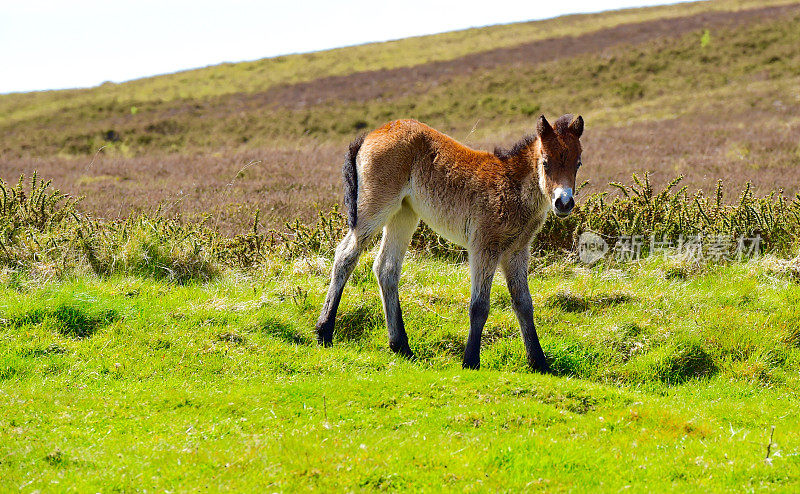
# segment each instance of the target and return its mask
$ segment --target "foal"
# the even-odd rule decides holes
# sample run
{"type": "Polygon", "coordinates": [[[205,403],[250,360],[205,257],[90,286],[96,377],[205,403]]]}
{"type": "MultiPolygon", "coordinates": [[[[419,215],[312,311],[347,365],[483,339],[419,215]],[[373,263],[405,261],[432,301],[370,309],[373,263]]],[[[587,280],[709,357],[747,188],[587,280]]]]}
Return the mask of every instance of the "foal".
{"type": "Polygon", "coordinates": [[[470,329],[463,362],[465,368],[479,369],[481,333],[488,316],[492,279],[499,263],[504,273],[526,349],[528,364],[544,372],[548,367],[534,325],[532,301],[527,280],[530,242],[552,208],[557,217],[566,217],[574,207],[573,193],[577,171],[581,164],[580,138],[584,127],[583,119],[569,114],[561,117],[551,126],[543,115],[537,120],[536,135],[527,136],[507,151],[496,149],[494,153],[472,150],[449,137],[415,120],[400,120],[388,123],[351,143],[343,167],[345,205],[347,210],[349,231],[336,250],[329,290],[316,327],[318,342],[327,346],[332,343],[336,314],[344,287],[362,251],[382,227],[383,237],[373,268],[379,283],[391,350],[412,358],[399,302],[398,285],[403,258],[420,219],[445,238],[467,249],[471,275],[470,329]]]}

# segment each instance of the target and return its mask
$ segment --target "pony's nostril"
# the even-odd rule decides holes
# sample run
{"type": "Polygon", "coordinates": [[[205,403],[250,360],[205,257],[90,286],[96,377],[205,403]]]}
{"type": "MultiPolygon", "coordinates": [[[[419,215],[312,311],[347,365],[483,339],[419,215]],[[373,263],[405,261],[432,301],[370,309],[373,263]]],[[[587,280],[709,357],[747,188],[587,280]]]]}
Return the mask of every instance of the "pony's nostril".
{"type": "Polygon", "coordinates": [[[554,204],[557,209],[562,210],[570,210],[574,207],[575,203],[573,198],[570,198],[568,202],[565,204],[560,197],[556,199],[554,204]]]}
{"type": "Polygon", "coordinates": [[[554,202],[554,208],[560,213],[569,213],[574,207],[575,203],[573,198],[570,198],[566,204],[562,201],[561,197],[557,197],[554,202]]]}

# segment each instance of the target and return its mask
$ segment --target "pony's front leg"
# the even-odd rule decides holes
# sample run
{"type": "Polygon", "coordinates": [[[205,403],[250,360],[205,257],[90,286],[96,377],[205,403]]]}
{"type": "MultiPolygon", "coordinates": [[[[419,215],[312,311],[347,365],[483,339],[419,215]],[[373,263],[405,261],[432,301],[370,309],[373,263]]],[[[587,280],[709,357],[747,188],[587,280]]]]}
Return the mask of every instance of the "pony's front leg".
{"type": "Polygon", "coordinates": [[[476,369],[480,368],[480,346],[483,327],[488,317],[490,302],[490,294],[493,277],[497,267],[499,256],[491,251],[483,249],[470,250],[469,260],[471,275],[471,299],[469,312],[470,322],[470,329],[463,362],[463,368],[476,369]]]}
{"type": "Polygon", "coordinates": [[[505,275],[514,310],[519,322],[526,351],[528,364],[533,368],[537,368],[541,372],[549,372],[550,370],[545,358],[534,324],[532,299],[530,293],[528,282],[529,248],[525,248],[518,251],[504,254],[502,262],[502,268],[505,275]]]}

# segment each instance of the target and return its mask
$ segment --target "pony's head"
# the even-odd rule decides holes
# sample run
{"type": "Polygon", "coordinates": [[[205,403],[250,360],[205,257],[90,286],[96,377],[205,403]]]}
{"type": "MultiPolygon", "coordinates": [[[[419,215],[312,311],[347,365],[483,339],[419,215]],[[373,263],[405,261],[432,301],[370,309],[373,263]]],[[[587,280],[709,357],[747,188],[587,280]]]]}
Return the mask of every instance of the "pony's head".
{"type": "Polygon", "coordinates": [[[580,139],[585,125],[581,116],[574,118],[572,114],[566,114],[557,119],[552,127],[543,114],[538,120],[536,129],[537,133],[537,148],[539,185],[541,190],[550,200],[554,212],[558,217],[563,218],[569,215],[575,204],[573,196],[576,182],[576,173],[581,164],[581,149],[580,139]]]}

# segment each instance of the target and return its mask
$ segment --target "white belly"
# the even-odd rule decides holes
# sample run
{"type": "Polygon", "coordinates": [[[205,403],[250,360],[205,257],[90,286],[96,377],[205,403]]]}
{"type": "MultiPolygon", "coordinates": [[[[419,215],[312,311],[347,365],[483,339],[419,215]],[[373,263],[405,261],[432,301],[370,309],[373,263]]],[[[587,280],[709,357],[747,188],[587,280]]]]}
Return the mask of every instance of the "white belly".
{"type": "Polygon", "coordinates": [[[463,208],[443,207],[430,198],[426,197],[421,197],[421,195],[413,191],[407,197],[409,204],[422,220],[437,233],[449,241],[463,247],[467,247],[470,233],[468,231],[468,208],[463,208]]]}

